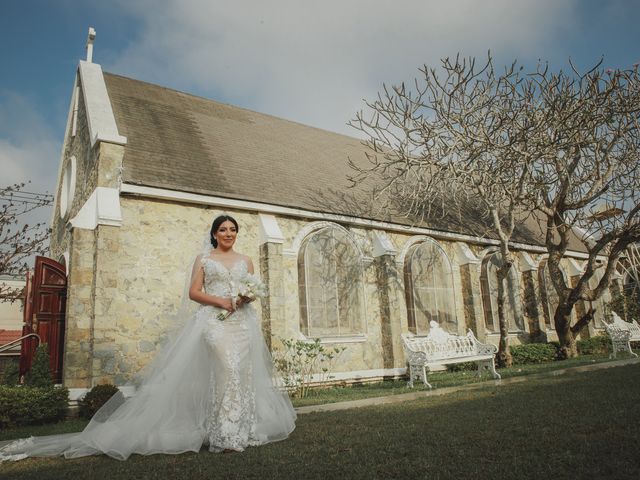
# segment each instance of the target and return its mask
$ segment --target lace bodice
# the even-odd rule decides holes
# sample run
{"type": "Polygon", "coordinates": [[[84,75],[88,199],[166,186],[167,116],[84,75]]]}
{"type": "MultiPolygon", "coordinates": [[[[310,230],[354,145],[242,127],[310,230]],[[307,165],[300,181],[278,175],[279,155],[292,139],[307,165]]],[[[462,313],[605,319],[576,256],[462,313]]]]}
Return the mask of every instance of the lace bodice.
{"type": "Polygon", "coordinates": [[[239,282],[248,271],[247,263],[241,257],[229,268],[220,262],[209,257],[204,257],[202,261],[204,272],[204,286],[205,292],[211,295],[222,297],[229,297],[234,296],[233,289],[234,282],[239,282]]]}

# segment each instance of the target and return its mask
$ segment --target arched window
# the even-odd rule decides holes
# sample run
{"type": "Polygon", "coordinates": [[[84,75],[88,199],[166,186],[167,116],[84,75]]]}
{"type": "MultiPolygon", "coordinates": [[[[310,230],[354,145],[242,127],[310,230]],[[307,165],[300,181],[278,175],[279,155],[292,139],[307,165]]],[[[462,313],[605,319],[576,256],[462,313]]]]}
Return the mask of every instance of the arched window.
{"type": "MultiPolygon", "coordinates": [[[[550,330],[554,329],[554,315],[559,303],[559,297],[553,285],[547,264],[547,260],[543,259],[540,263],[538,271],[538,277],[539,283],[544,317],[546,326],[550,330]]],[[[562,271],[566,283],[566,275],[564,271],[562,271]]]]}
{"type": "Polygon", "coordinates": [[[404,264],[405,291],[407,307],[409,329],[416,334],[428,334],[430,321],[435,321],[444,329],[452,333],[457,333],[457,326],[452,268],[449,259],[444,251],[435,241],[427,240],[411,247],[407,253],[404,264]]]}
{"type": "Polygon", "coordinates": [[[304,240],[298,258],[301,313],[301,330],[306,336],[313,337],[348,336],[365,334],[363,273],[361,253],[347,231],[337,226],[329,226],[315,231],[304,240]]]}
{"type": "MultiPolygon", "coordinates": [[[[497,303],[498,289],[497,271],[500,264],[500,255],[497,251],[489,254],[483,259],[481,267],[481,287],[486,329],[490,332],[499,333],[498,305],[497,303]]],[[[519,275],[513,264],[506,278],[503,282],[505,298],[504,301],[504,313],[507,326],[509,331],[517,332],[524,331],[524,319],[519,308],[520,302],[519,275]]]]}

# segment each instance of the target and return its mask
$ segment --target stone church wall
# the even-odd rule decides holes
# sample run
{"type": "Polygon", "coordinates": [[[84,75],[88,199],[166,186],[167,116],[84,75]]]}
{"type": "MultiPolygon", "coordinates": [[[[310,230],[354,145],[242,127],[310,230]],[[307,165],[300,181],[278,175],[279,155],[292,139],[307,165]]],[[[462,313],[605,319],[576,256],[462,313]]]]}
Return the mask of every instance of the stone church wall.
{"type": "MultiPolygon", "coordinates": [[[[256,272],[261,273],[272,292],[267,302],[256,306],[269,344],[276,350],[282,338],[301,339],[298,257],[301,241],[317,222],[280,215],[277,219],[284,242],[260,244],[260,220],[257,213],[230,210],[123,195],[121,201],[123,224],[119,227],[101,225],[94,231],[74,229],[73,234],[73,266],[70,278],[67,353],[65,359],[65,381],[69,386],[86,387],[105,382],[124,384],[151,361],[170,331],[178,326],[185,318],[176,318],[185,292],[185,280],[190,277],[193,260],[213,219],[221,213],[231,214],[239,221],[240,227],[236,249],[252,258],[256,272]]],[[[408,331],[401,252],[417,238],[412,235],[395,232],[384,232],[396,253],[375,257],[373,250],[374,229],[345,227],[358,245],[363,256],[366,329],[364,337],[330,341],[346,348],[334,370],[336,374],[351,372],[357,377],[404,367],[405,361],[399,335],[408,331]]],[[[480,263],[462,261],[455,242],[443,240],[438,242],[451,262],[458,332],[464,334],[470,327],[482,341],[497,342],[497,336],[485,334],[480,285],[480,263]]],[[[522,272],[526,267],[518,265],[525,332],[513,336],[512,344],[528,341],[536,326],[544,328],[536,270],[522,272]],[[536,295],[530,294],[532,285],[536,295]]],[[[478,255],[482,254],[482,248],[470,245],[470,251],[478,255]]]]}

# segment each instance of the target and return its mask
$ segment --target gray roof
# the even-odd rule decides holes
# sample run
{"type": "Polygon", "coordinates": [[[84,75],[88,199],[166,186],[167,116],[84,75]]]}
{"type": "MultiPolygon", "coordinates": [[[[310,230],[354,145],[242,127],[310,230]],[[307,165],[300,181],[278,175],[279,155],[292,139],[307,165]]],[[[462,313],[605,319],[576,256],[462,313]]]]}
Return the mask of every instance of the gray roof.
{"type": "Polygon", "coordinates": [[[312,206],[308,200],[309,189],[325,185],[341,188],[347,187],[346,155],[361,155],[362,148],[356,139],[183,93],[147,83],[111,74],[104,73],[105,80],[120,134],[127,136],[128,142],[125,150],[123,180],[130,183],[308,209],[312,206]]]}
{"type": "MultiPolygon", "coordinates": [[[[347,177],[352,172],[347,160],[364,161],[364,148],[358,139],[308,126],[117,75],[103,73],[119,132],[127,139],[123,162],[123,181],[128,183],[257,202],[335,214],[345,214],[404,224],[413,223],[405,218],[382,218],[365,192],[347,188],[350,184],[347,177]]],[[[473,235],[486,230],[478,214],[470,207],[463,217],[453,216],[438,217],[422,225],[438,230],[473,235]]],[[[543,245],[544,237],[538,224],[530,219],[520,225],[513,239],[523,243],[543,245]]],[[[582,251],[580,245],[576,243],[571,247],[582,251]]]]}

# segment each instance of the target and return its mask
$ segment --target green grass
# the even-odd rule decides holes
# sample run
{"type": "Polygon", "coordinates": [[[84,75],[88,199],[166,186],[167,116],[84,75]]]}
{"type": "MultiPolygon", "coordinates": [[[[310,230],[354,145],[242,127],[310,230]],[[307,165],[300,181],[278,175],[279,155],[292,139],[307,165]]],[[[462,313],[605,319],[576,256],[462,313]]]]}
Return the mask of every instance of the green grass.
{"type": "Polygon", "coordinates": [[[213,454],[203,451],[198,454],[134,456],[124,463],[102,456],[71,460],[55,459],[32,459],[0,465],[0,479],[95,478],[121,479],[142,478],[193,478],[258,479],[285,478],[324,479],[337,477],[343,479],[397,478],[552,479],[596,478],[640,479],[640,364],[636,364],[588,372],[569,372],[564,375],[531,376],[526,382],[498,386],[491,382],[480,388],[406,402],[349,410],[301,415],[293,435],[286,441],[227,455],[213,454]]]}
{"type": "MultiPolygon", "coordinates": [[[[306,398],[293,398],[293,403],[297,407],[330,403],[399,394],[415,391],[428,390],[426,386],[420,382],[414,382],[414,389],[408,389],[406,380],[396,380],[350,386],[316,389],[310,390],[306,398]]],[[[507,378],[542,373],[579,366],[609,361],[608,357],[596,356],[582,356],[577,358],[540,364],[522,365],[497,370],[503,378],[507,378]]],[[[482,382],[492,378],[487,372],[480,378],[475,371],[448,372],[448,371],[429,373],[428,378],[434,388],[442,388],[482,382]]]]}

